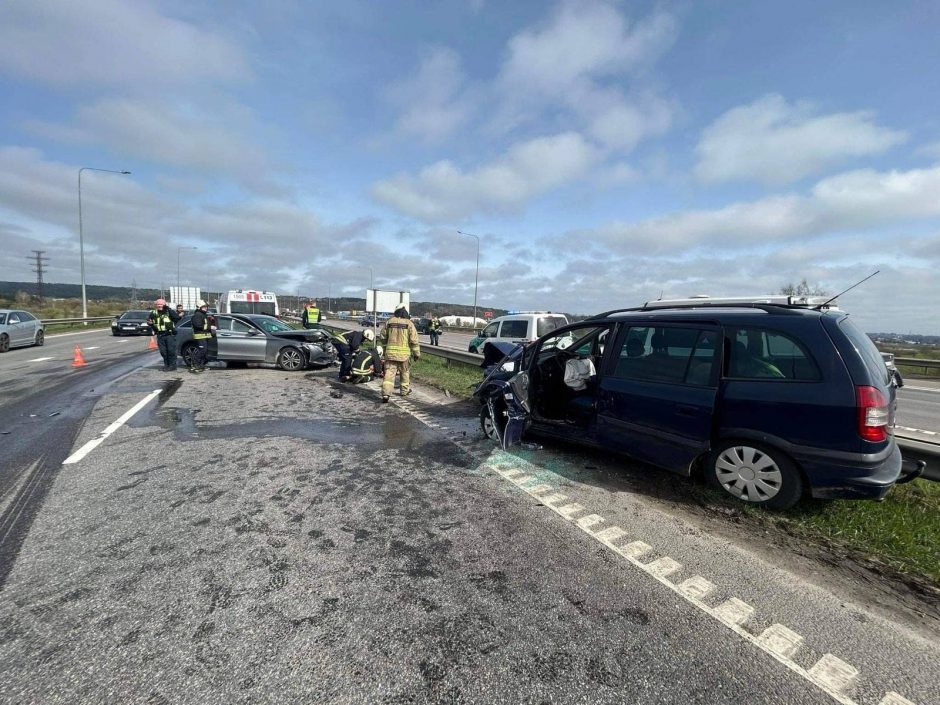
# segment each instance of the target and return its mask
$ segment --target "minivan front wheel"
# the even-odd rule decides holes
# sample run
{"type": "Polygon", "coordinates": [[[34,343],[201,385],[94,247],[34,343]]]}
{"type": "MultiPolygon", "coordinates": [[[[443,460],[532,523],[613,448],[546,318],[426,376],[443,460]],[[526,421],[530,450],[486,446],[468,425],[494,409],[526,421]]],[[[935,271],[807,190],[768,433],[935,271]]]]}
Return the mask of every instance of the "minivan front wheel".
{"type": "Polygon", "coordinates": [[[786,509],[793,506],[800,499],[803,489],[802,477],[790,459],[780,451],[751,441],[726,441],[717,446],[708,458],[707,477],[708,483],[743,501],[773,509],[786,509]]]}

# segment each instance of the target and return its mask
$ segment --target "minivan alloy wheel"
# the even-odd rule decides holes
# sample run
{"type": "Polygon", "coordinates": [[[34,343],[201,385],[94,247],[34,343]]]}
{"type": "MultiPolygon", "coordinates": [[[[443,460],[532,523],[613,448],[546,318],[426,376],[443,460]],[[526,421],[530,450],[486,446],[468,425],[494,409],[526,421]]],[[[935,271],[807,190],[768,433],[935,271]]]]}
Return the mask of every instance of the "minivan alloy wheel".
{"type": "Polygon", "coordinates": [[[719,445],[712,454],[708,478],[711,484],[722,489],[740,500],[777,509],[785,509],[796,503],[802,494],[802,478],[787,456],[780,452],[752,442],[734,441],[719,445]]]}

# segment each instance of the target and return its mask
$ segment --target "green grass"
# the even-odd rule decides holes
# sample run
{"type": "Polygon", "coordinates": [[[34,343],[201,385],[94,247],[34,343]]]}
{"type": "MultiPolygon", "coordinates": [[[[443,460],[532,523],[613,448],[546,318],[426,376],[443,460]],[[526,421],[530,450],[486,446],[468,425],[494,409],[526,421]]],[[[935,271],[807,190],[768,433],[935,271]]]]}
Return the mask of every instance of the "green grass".
{"type": "Polygon", "coordinates": [[[482,381],[482,371],[477,367],[459,363],[448,363],[442,358],[427,354],[423,354],[417,362],[412,363],[411,370],[412,378],[434,387],[448,392],[452,395],[461,398],[468,398],[472,397],[473,385],[482,381]]]}
{"type": "Polygon", "coordinates": [[[894,486],[883,502],[838,500],[825,502],[806,501],[786,512],[777,513],[767,512],[748,507],[748,513],[783,529],[789,533],[862,554],[869,559],[888,566],[902,573],[917,575],[940,584],[940,483],[919,479],[911,483],[894,486]]]}
{"type": "Polygon", "coordinates": [[[80,324],[60,324],[46,325],[44,329],[47,335],[53,335],[57,333],[72,332],[83,330],[109,328],[111,321],[102,321],[100,322],[93,322],[86,325],[80,324]]]}

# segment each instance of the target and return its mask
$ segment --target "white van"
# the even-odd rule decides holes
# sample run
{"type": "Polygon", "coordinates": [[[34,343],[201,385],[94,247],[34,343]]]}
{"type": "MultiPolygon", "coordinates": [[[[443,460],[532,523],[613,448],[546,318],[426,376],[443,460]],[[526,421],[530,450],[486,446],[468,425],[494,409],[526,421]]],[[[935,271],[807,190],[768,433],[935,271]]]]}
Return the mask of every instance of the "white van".
{"type": "Polygon", "coordinates": [[[564,314],[544,312],[521,312],[500,317],[495,319],[484,328],[479,335],[470,341],[469,348],[470,353],[482,353],[485,345],[490,342],[499,342],[522,343],[531,342],[552,331],[568,324],[568,320],[564,314]]]}

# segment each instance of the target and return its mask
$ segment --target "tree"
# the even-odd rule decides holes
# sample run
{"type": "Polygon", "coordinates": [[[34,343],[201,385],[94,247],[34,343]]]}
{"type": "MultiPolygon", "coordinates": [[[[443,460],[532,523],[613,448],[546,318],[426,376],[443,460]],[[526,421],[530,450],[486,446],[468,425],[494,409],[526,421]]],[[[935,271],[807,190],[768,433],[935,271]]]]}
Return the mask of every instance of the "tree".
{"type": "Polygon", "coordinates": [[[810,285],[804,276],[801,282],[795,285],[792,282],[782,286],[779,293],[792,296],[824,296],[829,293],[818,285],[810,285]]]}

